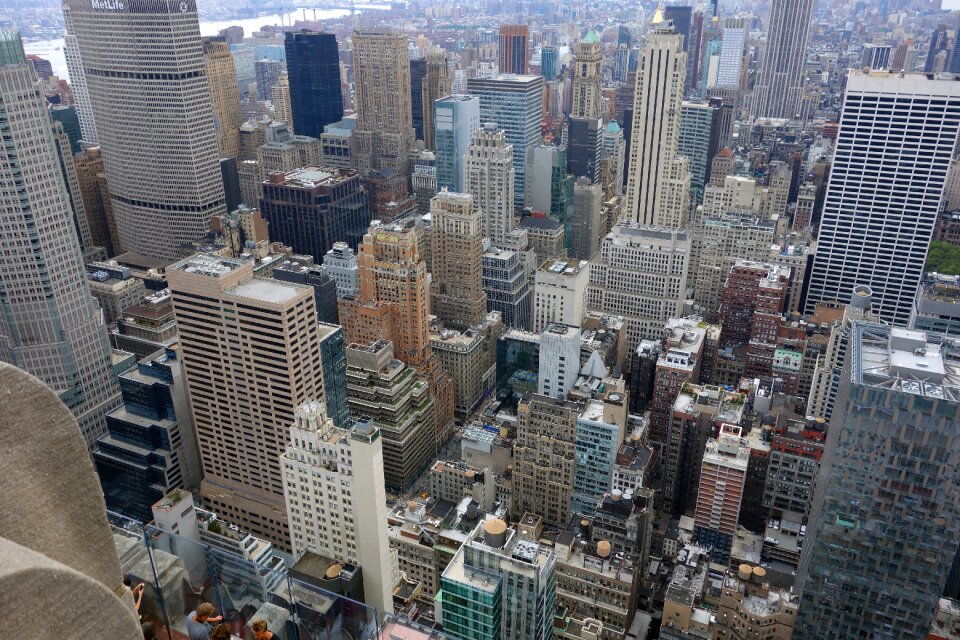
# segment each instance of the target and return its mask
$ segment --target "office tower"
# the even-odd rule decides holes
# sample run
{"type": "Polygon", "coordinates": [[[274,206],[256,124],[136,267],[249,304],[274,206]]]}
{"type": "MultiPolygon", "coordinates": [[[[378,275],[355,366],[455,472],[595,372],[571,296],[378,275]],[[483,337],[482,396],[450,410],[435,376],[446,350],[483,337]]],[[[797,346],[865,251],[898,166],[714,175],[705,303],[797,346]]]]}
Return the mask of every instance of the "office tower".
{"type": "Polygon", "coordinates": [[[437,100],[450,95],[452,87],[449,75],[447,55],[443,49],[434,49],[428,53],[426,63],[426,74],[423,80],[422,87],[423,115],[423,139],[426,148],[432,151],[436,149],[435,104],[437,100]]]}
{"type": "Polygon", "coordinates": [[[343,242],[336,242],[331,249],[323,257],[324,268],[336,281],[338,298],[358,296],[359,290],[359,281],[357,257],[353,248],[343,242]]]}
{"type": "Polygon", "coordinates": [[[567,169],[569,173],[578,178],[585,178],[592,183],[598,182],[600,177],[600,166],[602,151],[602,137],[604,129],[603,119],[599,117],[589,118],[580,118],[570,117],[568,122],[567,147],[567,169]]]}
{"type": "Polygon", "coordinates": [[[808,518],[812,507],[814,490],[819,474],[826,436],[827,426],[825,419],[809,416],[804,420],[779,421],[774,425],[770,446],[770,457],[766,484],[764,489],[763,506],[768,509],[792,512],[808,518]]]}
{"type": "Polygon", "coordinates": [[[414,218],[395,223],[371,225],[361,244],[358,259],[359,292],[356,296],[342,298],[339,302],[339,313],[346,343],[368,345],[379,340],[387,340],[393,343],[393,350],[399,360],[416,369],[418,374],[427,381],[435,407],[435,444],[437,449],[450,438],[454,411],[453,392],[449,378],[434,360],[429,340],[429,295],[428,272],[420,250],[420,230],[414,218]]]}
{"type": "Polygon", "coordinates": [[[71,15],[65,12],[64,17],[65,26],[64,41],[64,55],[70,80],[70,86],[73,96],[80,125],[83,140],[90,144],[98,144],[92,104],[82,62],[80,58],[80,49],[77,37],[73,32],[71,15]]]}
{"type": "Polygon", "coordinates": [[[408,173],[408,156],[415,143],[410,96],[410,69],[407,53],[407,39],[405,34],[381,30],[355,31],[352,36],[355,94],[358,122],[353,135],[356,139],[356,166],[363,176],[374,170],[389,169],[405,177],[408,173]]]}
{"type": "Polygon", "coordinates": [[[513,229],[515,200],[514,187],[515,187],[514,146],[508,142],[506,132],[490,122],[474,132],[464,163],[464,184],[465,192],[473,196],[475,205],[483,214],[484,237],[489,238],[495,245],[503,242],[509,232],[513,229]]]}
{"type": "MultiPolygon", "coordinates": [[[[285,282],[292,282],[313,287],[319,323],[339,323],[336,283],[333,277],[326,273],[323,267],[313,264],[312,256],[295,256],[296,260],[285,260],[286,254],[275,253],[269,257],[278,261],[271,266],[272,270],[268,276],[285,282]]],[[[327,386],[325,377],[325,390],[327,386]]]]}
{"type": "Polygon", "coordinates": [[[423,217],[430,212],[430,201],[438,193],[437,182],[437,167],[435,153],[424,150],[418,153],[412,162],[411,183],[413,196],[416,201],[417,213],[423,217]]]}
{"type": "Polygon", "coordinates": [[[98,309],[90,293],[72,213],[42,89],[32,65],[26,60],[18,32],[0,32],[0,115],[7,124],[0,183],[8,194],[19,193],[19,197],[9,198],[0,221],[0,240],[5,258],[0,264],[0,359],[26,370],[52,388],[75,416],[89,448],[106,430],[104,414],[120,404],[120,393],[111,371],[111,352],[98,309]]]}
{"type": "Polygon", "coordinates": [[[658,340],[666,320],[681,316],[686,295],[688,266],[691,243],[690,235],[687,231],[630,224],[618,224],[601,242],[600,251],[590,260],[590,283],[588,287],[588,309],[625,317],[627,322],[628,350],[634,350],[642,339],[658,340]]]}
{"type": "Polygon", "coordinates": [[[431,328],[431,346],[440,366],[450,375],[453,382],[455,414],[458,419],[467,420],[495,388],[496,376],[496,341],[503,332],[503,324],[499,312],[493,312],[486,315],[482,322],[460,331],[444,327],[443,323],[438,323],[431,328]]]}
{"type": "Polygon", "coordinates": [[[601,118],[606,111],[601,93],[602,69],[602,46],[596,33],[590,31],[579,43],[574,61],[573,92],[572,106],[570,116],[576,118],[601,118]]]}
{"type": "Polygon", "coordinates": [[[143,300],[145,291],[144,281],[134,276],[129,268],[110,263],[98,262],[91,262],[86,265],[91,293],[104,315],[104,320],[107,325],[114,324],[126,308],[138,304],[143,300]]]}
{"type": "Polygon", "coordinates": [[[427,381],[419,377],[413,368],[394,358],[394,347],[390,341],[380,340],[365,345],[353,343],[346,347],[347,373],[347,390],[351,415],[369,418],[380,431],[383,440],[384,476],[386,485],[393,490],[403,491],[409,489],[417,478],[426,468],[435,451],[434,403],[427,381]]]}
{"type": "Polygon", "coordinates": [[[222,38],[203,38],[203,50],[212,105],[219,156],[223,158],[236,158],[239,153],[239,129],[243,121],[239,95],[236,87],[237,83],[236,72],[229,46],[222,38]]]}
{"type": "Polygon", "coordinates": [[[514,452],[513,493],[511,505],[514,517],[518,518],[527,513],[534,513],[542,517],[545,524],[562,527],[569,523],[573,475],[575,460],[576,426],[583,404],[530,393],[521,400],[517,408],[518,424],[514,452]]]}
{"type": "Polygon", "coordinates": [[[125,309],[124,313],[117,321],[117,329],[110,334],[111,343],[115,349],[133,353],[136,358],[143,359],[161,350],[175,348],[180,339],[175,320],[171,296],[169,289],[162,289],[146,296],[140,304],[125,309]]]}
{"type": "Polygon", "coordinates": [[[528,176],[525,187],[524,198],[524,207],[549,215],[562,224],[569,226],[573,211],[573,191],[575,184],[575,178],[567,172],[567,144],[540,144],[531,148],[528,152],[527,168],[528,176]]]}
{"type": "Polygon", "coordinates": [[[124,404],[107,414],[107,433],[100,437],[93,452],[93,459],[108,508],[145,523],[152,519],[151,506],[173,490],[183,488],[194,490],[200,487],[201,475],[199,454],[179,352],[171,349],[156,352],[136,363],[118,377],[124,404]]]}
{"type": "Polygon", "coordinates": [[[97,258],[102,258],[103,248],[94,245],[89,224],[89,217],[85,210],[82,191],[77,172],[69,137],[62,123],[58,120],[51,118],[51,137],[57,162],[56,166],[61,173],[71,213],[71,220],[75,229],[84,259],[97,258]]]}
{"type": "Polygon", "coordinates": [[[661,22],[653,25],[645,46],[640,52],[641,61],[638,67],[630,133],[629,168],[627,179],[627,206],[626,219],[637,223],[681,227],[686,220],[689,195],[689,170],[685,159],[677,155],[687,55],[683,52],[681,35],[661,22]]]}
{"type": "Polygon", "coordinates": [[[663,16],[664,20],[672,24],[675,31],[683,37],[682,45],[683,51],[689,55],[690,34],[691,30],[693,14],[693,8],[689,6],[668,6],[663,9],[663,16]]]}
{"type": "Polygon", "coordinates": [[[436,170],[436,187],[438,191],[445,188],[455,192],[468,192],[465,183],[465,159],[474,134],[480,127],[480,99],[474,96],[458,95],[451,95],[438,99],[434,104],[435,118],[436,170]]]}
{"type": "Polygon", "coordinates": [[[704,187],[707,183],[711,163],[718,150],[719,144],[719,109],[706,103],[684,101],[681,108],[680,127],[678,142],[678,153],[690,160],[690,182],[691,190],[697,202],[702,200],[704,187]]]}
{"type": "Polygon", "coordinates": [[[730,550],[737,527],[747,474],[750,452],[741,442],[741,427],[726,424],[721,424],[717,438],[712,438],[707,442],[702,461],[694,521],[694,532],[696,543],[709,549],[714,562],[725,564],[729,561],[730,550]]]}
{"type": "Polygon", "coordinates": [[[499,31],[498,70],[500,74],[510,74],[525,75],[529,73],[529,62],[530,58],[529,43],[529,29],[527,25],[518,25],[500,24],[499,31]]]}
{"type": "Polygon", "coordinates": [[[431,200],[431,226],[430,237],[432,256],[430,309],[432,313],[455,329],[465,330],[482,322],[487,312],[487,301],[482,285],[483,232],[482,215],[469,194],[442,191],[431,200]]]}
{"type": "Polygon", "coordinates": [[[348,398],[346,382],[346,370],[345,347],[342,326],[321,322],[319,326],[320,340],[320,356],[323,373],[324,401],[327,413],[333,421],[335,425],[341,428],[346,428],[350,425],[348,398]]]}
{"type": "Polygon", "coordinates": [[[136,12],[105,11],[85,0],[66,0],[63,6],[68,34],[76,36],[85,79],[97,125],[98,141],[102,148],[112,204],[123,249],[149,257],[172,259],[180,256],[181,244],[206,235],[211,216],[226,213],[211,98],[195,6],[188,3],[185,11],[176,6],[153,1],[138,6],[136,12]]]}
{"type": "Polygon", "coordinates": [[[803,84],[803,70],[812,19],[814,0],[772,0],[767,23],[767,46],[754,88],[750,111],[751,117],[793,118],[800,113],[803,84]]]}
{"type": "Polygon", "coordinates": [[[908,321],[912,302],[921,278],[928,247],[931,240],[960,123],[960,87],[956,82],[928,79],[922,76],[867,76],[854,72],[850,76],[821,220],[816,257],[813,264],[806,307],[810,311],[816,302],[844,299],[857,283],[867,285],[873,290],[875,311],[881,321],[904,324],[908,321]],[[918,153],[905,156],[897,150],[909,140],[915,141],[918,153]],[[873,170],[867,171],[862,158],[871,157],[873,170]]]}
{"type": "Polygon", "coordinates": [[[418,140],[424,140],[424,80],[426,76],[427,62],[425,56],[409,59],[410,74],[411,116],[416,138],[418,140]]]}
{"type": "Polygon", "coordinates": [[[263,217],[270,227],[270,239],[292,247],[295,252],[320,258],[333,248],[335,242],[343,241],[352,246],[357,246],[369,226],[371,216],[367,195],[356,172],[348,170],[334,173],[320,168],[307,166],[287,173],[271,173],[268,180],[262,184],[263,196],[260,201],[260,209],[263,217]]]}
{"type": "Polygon", "coordinates": [[[557,323],[550,323],[541,332],[537,393],[543,396],[563,400],[576,383],[580,372],[581,328],[577,325],[564,325],[557,323]]]}
{"type": "Polygon", "coordinates": [[[559,48],[548,45],[544,45],[541,49],[541,53],[540,57],[541,63],[541,74],[546,81],[551,81],[556,78],[559,68],[559,48]]]}
{"type": "Polygon", "coordinates": [[[290,93],[291,109],[293,117],[292,128],[297,134],[320,138],[326,126],[340,121],[343,117],[343,102],[341,90],[339,51],[335,34],[302,30],[298,32],[287,32],[284,41],[290,93]]]}
{"type": "MultiPolygon", "coordinates": [[[[955,30],[955,35],[953,45],[951,49],[950,57],[948,61],[946,71],[955,74],[960,73],[960,29],[955,30]]],[[[888,46],[887,57],[891,55],[890,49],[888,46]]]]}
{"type": "Polygon", "coordinates": [[[601,223],[601,204],[603,200],[603,193],[600,185],[589,183],[585,177],[577,180],[574,190],[574,213],[571,225],[570,255],[573,259],[588,260],[593,258],[599,247],[600,238],[606,234],[606,226],[601,223]]]}
{"type": "Polygon", "coordinates": [[[282,72],[279,76],[275,85],[271,87],[271,101],[274,108],[274,120],[286,124],[292,133],[295,133],[293,120],[291,96],[289,81],[289,75],[282,72]]]}
{"type": "Polygon", "coordinates": [[[931,35],[927,53],[922,71],[925,73],[934,73],[936,70],[938,56],[941,52],[945,52],[949,47],[949,40],[946,25],[941,24],[933,31],[931,35]]]}
{"type": "Polygon", "coordinates": [[[556,557],[550,548],[512,528],[498,517],[478,523],[444,570],[441,577],[442,621],[445,633],[459,640],[551,640],[553,636],[553,617],[549,613],[555,611],[556,583],[556,557]]]}
{"type": "Polygon", "coordinates": [[[955,495],[958,481],[957,385],[958,343],[948,336],[856,321],[851,325],[850,345],[824,453],[797,577],[801,600],[794,637],[803,640],[816,637],[876,637],[925,638],[930,630],[935,610],[957,552],[957,541],[960,537],[960,511],[955,495]]]}
{"type": "Polygon", "coordinates": [[[575,464],[571,510],[575,514],[592,515],[598,503],[611,490],[618,450],[626,435],[627,417],[626,397],[622,378],[615,383],[613,381],[592,399],[586,401],[577,422],[576,447],[577,459],[575,464]]]}
{"type": "Polygon", "coordinates": [[[51,105],[49,112],[52,120],[61,124],[63,129],[69,140],[71,156],[81,152],[82,150],[81,142],[82,138],[82,133],[75,105],[61,105],[51,105]]]}
{"type": "Polygon", "coordinates": [[[285,66],[283,62],[269,59],[264,59],[255,61],[257,99],[261,101],[269,100],[272,94],[272,87],[277,84],[280,74],[285,71],[285,66]]]}
{"type": "Polygon", "coordinates": [[[744,58],[745,54],[746,40],[750,24],[749,17],[739,16],[725,18],[716,72],[716,80],[709,86],[730,90],[740,90],[744,86],[746,67],[744,58]]]}
{"type": "Polygon", "coordinates": [[[320,340],[312,287],[253,277],[253,262],[199,253],[166,269],[183,351],[183,362],[198,439],[204,478],[199,491],[205,504],[286,550],[290,543],[280,467],[276,463],[284,449],[297,405],[323,398],[320,340]],[[226,337],[220,342],[210,339],[217,335],[226,337]]]}
{"type": "Polygon", "coordinates": [[[528,150],[540,142],[544,81],[541,76],[499,74],[492,76],[469,78],[467,84],[467,93],[480,97],[481,123],[493,123],[505,132],[506,143],[512,145],[515,180],[513,197],[515,208],[519,210],[523,205],[527,156],[528,150]]]}
{"type": "MultiPolygon", "coordinates": [[[[881,45],[868,43],[864,45],[861,61],[861,67],[868,67],[874,70],[881,70],[890,69],[892,47],[889,45],[881,45]]],[[[960,52],[958,52],[957,56],[960,56],[960,52]]]]}
{"type": "Polygon", "coordinates": [[[710,327],[700,327],[694,322],[684,319],[673,318],[666,322],[657,340],[661,348],[656,362],[648,432],[648,440],[654,443],[667,443],[671,421],[671,413],[674,408],[677,397],[686,384],[700,382],[705,363],[709,360],[710,338],[710,327]]]}
{"type": "Polygon", "coordinates": [[[280,459],[286,509],[290,516],[291,547],[295,558],[309,552],[340,563],[359,564],[363,578],[364,602],[382,611],[393,612],[393,580],[385,522],[387,517],[383,448],[379,430],[369,419],[360,419],[344,428],[336,426],[327,414],[323,401],[303,403],[296,410],[294,423],[290,426],[287,446],[280,459]]]}
{"type": "Polygon", "coordinates": [[[529,328],[533,293],[523,257],[520,251],[490,246],[483,253],[483,288],[486,294],[488,310],[500,312],[505,327],[524,329],[529,328]]]}
{"type": "Polygon", "coordinates": [[[586,310],[586,298],[589,279],[589,263],[574,259],[548,258],[538,268],[535,275],[535,292],[533,330],[537,332],[543,331],[549,323],[558,323],[574,326],[581,326],[586,310]]]}
{"type": "Polygon", "coordinates": [[[688,54],[686,79],[685,84],[685,91],[689,93],[698,90],[698,84],[701,76],[700,71],[705,31],[709,32],[707,37],[712,37],[710,21],[705,17],[701,3],[697,3],[692,18],[690,32],[685,50],[688,54]]]}
{"type": "Polygon", "coordinates": [[[730,270],[724,286],[718,316],[723,329],[720,342],[721,348],[736,348],[747,344],[745,374],[750,378],[773,375],[772,368],[778,341],[778,332],[785,306],[785,299],[790,279],[789,267],[756,262],[748,260],[738,260],[730,270]]]}

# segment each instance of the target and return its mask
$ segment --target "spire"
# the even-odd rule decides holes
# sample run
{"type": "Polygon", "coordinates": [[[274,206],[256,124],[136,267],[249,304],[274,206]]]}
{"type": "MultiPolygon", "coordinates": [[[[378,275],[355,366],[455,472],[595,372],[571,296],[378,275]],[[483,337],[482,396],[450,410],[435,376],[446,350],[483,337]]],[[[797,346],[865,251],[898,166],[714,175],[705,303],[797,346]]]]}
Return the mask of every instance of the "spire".
{"type": "Polygon", "coordinates": [[[664,21],[664,13],[663,4],[662,0],[658,3],[658,7],[651,22],[651,25],[661,25],[664,21]]]}

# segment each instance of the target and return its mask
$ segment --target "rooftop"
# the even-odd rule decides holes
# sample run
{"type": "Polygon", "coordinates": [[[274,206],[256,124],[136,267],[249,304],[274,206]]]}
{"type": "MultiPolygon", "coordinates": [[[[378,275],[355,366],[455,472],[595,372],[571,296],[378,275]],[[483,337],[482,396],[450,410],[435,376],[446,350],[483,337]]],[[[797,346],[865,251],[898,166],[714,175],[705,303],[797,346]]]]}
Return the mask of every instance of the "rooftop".
{"type": "Polygon", "coordinates": [[[213,278],[218,278],[228,274],[248,263],[244,260],[223,257],[212,254],[197,254],[172,265],[171,269],[213,278]]]}
{"type": "Polygon", "coordinates": [[[851,344],[853,357],[852,364],[852,379],[854,383],[878,387],[931,398],[945,398],[953,402],[960,402],[960,343],[955,339],[937,334],[869,323],[855,322],[852,327],[851,344]]]}
{"type": "Polygon", "coordinates": [[[537,270],[559,276],[575,277],[589,264],[587,262],[574,259],[550,259],[543,262],[537,270]]]}
{"type": "Polygon", "coordinates": [[[239,297],[248,298],[269,303],[281,303],[294,299],[303,287],[271,279],[261,278],[254,278],[233,288],[231,293],[239,297]]]}

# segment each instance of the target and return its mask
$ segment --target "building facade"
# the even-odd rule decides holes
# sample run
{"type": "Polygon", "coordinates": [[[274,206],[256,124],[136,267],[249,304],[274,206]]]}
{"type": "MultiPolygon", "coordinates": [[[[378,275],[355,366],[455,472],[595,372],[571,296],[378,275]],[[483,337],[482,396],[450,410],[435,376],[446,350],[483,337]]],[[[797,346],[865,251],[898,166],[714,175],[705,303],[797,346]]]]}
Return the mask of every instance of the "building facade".
{"type": "Polygon", "coordinates": [[[325,127],[343,119],[343,103],[341,91],[339,50],[335,34],[303,30],[298,32],[287,32],[284,41],[287,72],[290,91],[290,104],[293,122],[288,123],[298,135],[304,135],[320,139],[325,127]]]}
{"type": "Polygon", "coordinates": [[[480,128],[480,101],[476,96],[451,95],[439,98],[434,104],[435,118],[436,174],[436,187],[437,191],[445,188],[454,192],[467,192],[464,179],[465,167],[465,159],[475,131],[480,128]]]}

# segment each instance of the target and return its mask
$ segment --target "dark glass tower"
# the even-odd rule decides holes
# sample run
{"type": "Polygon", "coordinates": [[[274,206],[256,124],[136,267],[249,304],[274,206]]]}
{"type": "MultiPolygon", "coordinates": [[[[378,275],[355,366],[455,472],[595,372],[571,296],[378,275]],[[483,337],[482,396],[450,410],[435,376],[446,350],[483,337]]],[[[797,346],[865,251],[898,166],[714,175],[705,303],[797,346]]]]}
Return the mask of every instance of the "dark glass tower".
{"type": "Polygon", "coordinates": [[[326,125],[340,121],[343,117],[343,105],[340,80],[339,55],[335,34],[304,31],[297,33],[287,33],[285,39],[286,59],[294,130],[299,134],[320,139],[326,125]]]}
{"type": "Polygon", "coordinates": [[[410,59],[410,84],[411,102],[412,120],[417,140],[424,140],[424,114],[423,91],[423,81],[426,77],[427,73],[427,61],[425,57],[410,59]]]}

